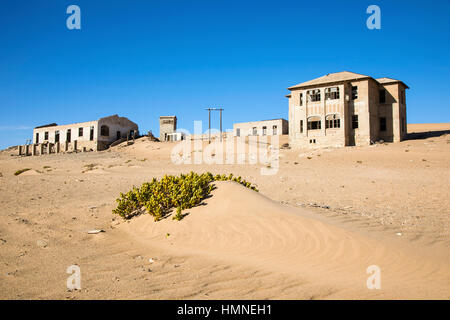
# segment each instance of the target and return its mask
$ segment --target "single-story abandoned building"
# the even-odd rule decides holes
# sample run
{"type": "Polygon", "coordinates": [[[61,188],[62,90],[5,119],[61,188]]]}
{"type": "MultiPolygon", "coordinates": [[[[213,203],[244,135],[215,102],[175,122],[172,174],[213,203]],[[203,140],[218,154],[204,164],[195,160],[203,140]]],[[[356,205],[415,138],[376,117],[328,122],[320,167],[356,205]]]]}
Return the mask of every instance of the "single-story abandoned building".
{"type": "Polygon", "coordinates": [[[403,140],[407,132],[406,123],[406,89],[410,88],[400,80],[385,78],[375,79],[368,76],[345,71],[327,75],[289,87],[291,93],[286,96],[289,100],[289,141],[292,146],[309,147],[333,147],[367,145],[380,140],[395,142],[403,140]]]}
{"type": "Polygon", "coordinates": [[[234,136],[240,137],[241,136],[262,136],[281,135],[288,134],[289,128],[288,121],[284,119],[280,118],[281,119],[266,120],[249,122],[237,123],[233,124],[233,130],[234,136]]]}
{"type": "MultiPolygon", "coordinates": [[[[124,117],[120,117],[117,115],[112,115],[94,121],[64,125],[58,125],[55,123],[36,127],[33,131],[33,137],[32,154],[43,153],[84,150],[85,151],[98,151],[107,149],[110,144],[118,140],[134,137],[138,135],[138,128],[137,124],[124,117]],[[39,144],[42,147],[38,148],[39,144]]],[[[26,155],[30,151],[26,150],[26,155]]]]}

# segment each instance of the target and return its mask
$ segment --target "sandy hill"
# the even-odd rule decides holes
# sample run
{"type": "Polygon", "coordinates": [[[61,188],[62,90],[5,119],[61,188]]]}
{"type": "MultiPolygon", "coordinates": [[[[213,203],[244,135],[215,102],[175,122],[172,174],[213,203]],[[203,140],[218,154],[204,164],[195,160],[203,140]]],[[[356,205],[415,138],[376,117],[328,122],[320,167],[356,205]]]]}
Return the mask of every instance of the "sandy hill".
{"type": "Polygon", "coordinates": [[[175,255],[199,255],[223,262],[244,265],[269,272],[285,273],[302,281],[302,295],[309,297],[313,291],[315,297],[330,298],[337,297],[402,298],[432,298],[449,296],[448,280],[450,276],[449,261],[441,260],[436,257],[425,257],[412,250],[393,241],[387,242],[354,232],[332,224],[323,222],[311,216],[307,210],[287,207],[279,204],[260,194],[233,182],[216,182],[217,188],[213,193],[213,197],[205,201],[205,205],[187,210],[188,216],[180,222],[168,218],[156,223],[147,215],[143,215],[122,226],[138,242],[162,248],[175,255]],[[366,288],[367,268],[372,265],[379,265],[382,276],[382,290],[370,290],[366,288]]]}
{"type": "MultiPolygon", "coordinates": [[[[408,124],[408,141],[335,149],[299,150],[279,147],[279,169],[274,175],[260,175],[265,163],[248,164],[174,164],[170,157],[177,143],[161,143],[142,138],[129,146],[119,145],[103,152],[18,157],[13,149],[0,151],[0,298],[8,299],[307,299],[346,298],[450,298],[450,194],[450,124],[408,124]],[[260,194],[231,183],[217,183],[217,188],[204,205],[186,211],[188,215],[180,222],[168,218],[155,224],[150,216],[144,215],[123,223],[111,213],[119,194],[152,179],[168,174],[178,175],[189,171],[234,174],[256,184],[260,194]],[[82,290],[67,291],[67,267],[76,264],[82,269],[82,290]],[[381,270],[381,290],[367,290],[367,268],[376,264],[381,270]],[[100,234],[88,234],[92,229],[104,229],[100,234]],[[27,168],[20,176],[14,173],[27,168]]],[[[201,152],[193,150],[185,156],[193,157],[201,152]]],[[[287,137],[281,137],[280,145],[287,142],[287,137]]],[[[236,155],[241,151],[234,149],[232,154],[236,155]]]]}

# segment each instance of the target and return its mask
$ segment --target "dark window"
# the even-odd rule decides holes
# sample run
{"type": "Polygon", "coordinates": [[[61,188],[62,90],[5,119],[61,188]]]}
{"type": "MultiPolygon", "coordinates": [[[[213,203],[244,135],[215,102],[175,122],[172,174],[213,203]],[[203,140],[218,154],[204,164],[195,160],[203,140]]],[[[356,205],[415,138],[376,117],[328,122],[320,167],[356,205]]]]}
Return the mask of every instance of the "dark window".
{"type": "Polygon", "coordinates": [[[358,119],[358,115],[352,115],[352,129],[355,129],[359,127],[358,119]]]}
{"type": "Polygon", "coordinates": [[[339,87],[333,87],[331,88],[326,88],[325,91],[325,100],[332,100],[339,99],[339,87]]]}
{"type": "Polygon", "coordinates": [[[48,140],[49,136],[49,132],[45,132],[44,135],[44,140],[48,140]]]}
{"type": "Polygon", "coordinates": [[[253,135],[257,135],[257,128],[255,127],[253,127],[253,135]]]}
{"type": "Polygon", "coordinates": [[[81,126],[79,129],[78,136],[81,137],[83,136],[83,129],[81,126]]]}
{"type": "Polygon", "coordinates": [[[300,93],[300,104],[298,105],[302,106],[303,104],[303,93],[300,93]]]}
{"type": "Polygon", "coordinates": [[[36,133],[36,139],[35,143],[39,143],[39,133],[36,133]]]}
{"type": "Polygon", "coordinates": [[[67,142],[71,142],[71,129],[68,129],[67,132],[66,136],[66,140],[67,142]]]}
{"type": "Polygon", "coordinates": [[[321,101],[321,96],[320,89],[315,89],[317,90],[311,90],[307,91],[307,96],[309,97],[309,101],[313,102],[320,101],[321,101]]]}
{"type": "Polygon", "coordinates": [[[117,130],[116,135],[117,140],[121,139],[121,133],[122,132],[118,131],[117,130]]]}
{"type": "Polygon", "coordinates": [[[358,87],[356,86],[352,86],[352,100],[354,100],[358,99],[358,87]]]}
{"type": "Polygon", "coordinates": [[[328,115],[326,118],[326,128],[340,128],[340,118],[338,114],[334,114],[332,115],[328,115]]]}
{"type": "Polygon", "coordinates": [[[90,128],[90,141],[93,141],[94,139],[94,128],[92,125],[90,128]]]}
{"type": "Polygon", "coordinates": [[[321,129],[321,122],[320,117],[312,117],[308,119],[308,130],[317,130],[321,129]]]}
{"type": "Polygon", "coordinates": [[[236,136],[238,136],[239,138],[240,134],[240,128],[237,128],[236,131],[236,136]]]}
{"type": "Polygon", "coordinates": [[[380,117],[380,131],[386,131],[386,118],[384,117],[380,117]]]}
{"type": "Polygon", "coordinates": [[[105,125],[102,125],[101,128],[101,136],[108,136],[109,138],[109,127],[105,125]]]}
{"type": "Polygon", "coordinates": [[[60,140],[60,135],[59,131],[55,131],[55,143],[59,142],[60,140]]]}
{"type": "Polygon", "coordinates": [[[379,91],[379,103],[385,103],[386,101],[386,90],[384,89],[380,90],[379,91]]]}
{"type": "Polygon", "coordinates": [[[303,120],[300,120],[300,133],[303,133],[303,120]]]}
{"type": "Polygon", "coordinates": [[[273,135],[277,135],[277,127],[275,124],[273,127],[273,135]]]}
{"type": "Polygon", "coordinates": [[[267,127],[265,126],[263,126],[262,129],[262,135],[266,135],[267,131],[267,127]]]}

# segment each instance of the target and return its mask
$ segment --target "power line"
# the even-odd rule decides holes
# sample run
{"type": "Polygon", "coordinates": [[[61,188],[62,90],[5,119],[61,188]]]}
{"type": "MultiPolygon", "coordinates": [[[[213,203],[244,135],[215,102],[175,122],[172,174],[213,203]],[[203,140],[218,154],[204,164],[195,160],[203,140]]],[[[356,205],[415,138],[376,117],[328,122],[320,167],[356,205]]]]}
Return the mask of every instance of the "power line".
{"type": "Polygon", "coordinates": [[[225,109],[221,108],[207,108],[204,110],[208,110],[209,114],[209,131],[208,129],[209,137],[209,143],[211,143],[211,111],[219,111],[220,113],[220,140],[222,143],[222,111],[225,109]]]}

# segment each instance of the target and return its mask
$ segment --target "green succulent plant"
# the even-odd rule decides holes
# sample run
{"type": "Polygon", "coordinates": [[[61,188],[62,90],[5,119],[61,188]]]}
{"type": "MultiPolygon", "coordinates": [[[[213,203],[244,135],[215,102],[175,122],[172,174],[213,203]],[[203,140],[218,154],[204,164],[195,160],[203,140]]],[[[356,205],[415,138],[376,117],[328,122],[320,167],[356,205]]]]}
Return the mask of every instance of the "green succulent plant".
{"type": "Polygon", "coordinates": [[[113,213],[118,215],[125,219],[131,218],[138,209],[145,207],[147,212],[154,217],[155,221],[160,220],[166,216],[172,208],[177,208],[176,213],[172,218],[179,221],[183,218],[182,211],[199,205],[211,192],[214,188],[213,181],[234,181],[246,187],[258,192],[257,188],[240,177],[234,177],[233,174],[227,175],[214,175],[209,172],[201,174],[191,172],[188,174],[181,174],[179,177],[171,175],[166,175],[158,181],[155,177],[151,182],[144,182],[140,188],[134,187],[127,193],[121,193],[119,198],[116,200],[118,204],[113,213]]]}

